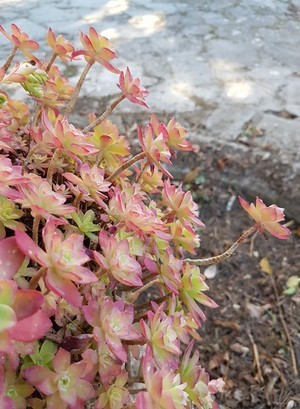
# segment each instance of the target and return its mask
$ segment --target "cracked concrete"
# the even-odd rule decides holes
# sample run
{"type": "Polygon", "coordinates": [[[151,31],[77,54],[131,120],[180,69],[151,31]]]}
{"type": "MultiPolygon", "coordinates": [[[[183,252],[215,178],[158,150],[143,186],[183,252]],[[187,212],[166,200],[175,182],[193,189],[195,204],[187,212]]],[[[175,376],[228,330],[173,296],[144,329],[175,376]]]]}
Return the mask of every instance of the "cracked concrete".
{"type": "MultiPolygon", "coordinates": [[[[224,143],[238,143],[242,131],[250,120],[253,129],[264,129],[263,133],[255,139],[255,145],[267,150],[271,147],[283,162],[289,162],[292,171],[299,175],[300,169],[300,138],[299,134],[300,114],[300,0],[152,0],[147,2],[141,0],[52,0],[45,2],[34,0],[0,0],[0,22],[6,29],[12,21],[34,39],[41,42],[41,57],[46,49],[44,37],[48,26],[75,42],[75,46],[80,47],[77,35],[79,30],[86,32],[89,26],[93,26],[101,33],[111,39],[120,58],[116,64],[121,68],[130,67],[134,76],[140,76],[143,85],[151,91],[147,101],[152,111],[180,118],[192,113],[196,116],[199,127],[191,133],[195,141],[214,140],[224,143]]],[[[108,99],[117,93],[116,78],[99,67],[94,67],[82,91],[81,96],[93,99],[104,96],[108,99]]],[[[119,113],[139,112],[141,108],[124,103],[117,108],[119,113]]],[[[0,61],[4,59],[9,49],[8,41],[0,37],[0,61]]],[[[76,62],[76,69],[72,71],[71,79],[74,84],[82,68],[81,62],[76,62]]],[[[16,91],[17,96],[24,91],[16,91]]]]}

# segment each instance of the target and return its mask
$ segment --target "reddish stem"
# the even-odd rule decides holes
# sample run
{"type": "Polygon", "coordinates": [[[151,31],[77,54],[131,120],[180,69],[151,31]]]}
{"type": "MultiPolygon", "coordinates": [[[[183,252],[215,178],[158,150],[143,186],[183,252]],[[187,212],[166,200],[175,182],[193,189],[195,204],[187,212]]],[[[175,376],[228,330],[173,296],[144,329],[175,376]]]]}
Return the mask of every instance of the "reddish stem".
{"type": "Polygon", "coordinates": [[[73,110],[78,97],[79,93],[87,75],[89,71],[93,64],[88,62],[83,71],[77,83],[73,94],[65,111],[65,114],[63,114],[67,117],[71,114],[73,110]]]}
{"type": "Polygon", "coordinates": [[[36,275],[32,277],[29,283],[29,289],[35,289],[38,282],[42,276],[45,270],[45,267],[42,267],[37,271],[36,275]]]}
{"type": "Polygon", "coordinates": [[[47,74],[50,70],[50,69],[54,62],[57,57],[57,55],[58,54],[54,53],[48,63],[46,67],[45,71],[47,74]]]}
{"type": "Polygon", "coordinates": [[[119,174],[120,174],[125,170],[130,167],[136,162],[142,159],[147,155],[146,152],[140,152],[140,153],[134,156],[134,157],[127,161],[122,165],[111,175],[107,178],[108,183],[109,182],[113,182],[119,174]]]}
{"type": "Polygon", "coordinates": [[[2,68],[4,69],[4,73],[6,73],[11,64],[12,61],[14,57],[18,50],[18,46],[14,46],[14,47],[8,57],[5,63],[2,68]]]}
{"type": "Polygon", "coordinates": [[[92,130],[98,125],[105,120],[108,116],[113,110],[125,97],[122,95],[121,95],[114,101],[112,103],[106,110],[103,114],[96,119],[90,124],[88,126],[84,128],[83,132],[88,132],[92,130]]]}
{"type": "Polygon", "coordinates": [[[254,225],[242,234],[233,244],[230,248],[223,253],[219,255],[213,257],[200,259],[191,259],[187,258],[182,261],[187,262],[191,264],[195,264],[199,266],[204,266],[213,264],[217,264],[225,260],[233,255],[235,251],[249,236],[257,231],[257,227],[258,226],[254,225]]]}

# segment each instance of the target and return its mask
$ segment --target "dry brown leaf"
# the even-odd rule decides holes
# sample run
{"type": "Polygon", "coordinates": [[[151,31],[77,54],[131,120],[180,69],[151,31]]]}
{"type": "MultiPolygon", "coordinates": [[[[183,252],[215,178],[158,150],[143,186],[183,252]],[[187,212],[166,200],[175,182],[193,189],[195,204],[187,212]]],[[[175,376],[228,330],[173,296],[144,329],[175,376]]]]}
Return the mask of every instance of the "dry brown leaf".
{"type": "Polygon", "coordinates": [[[183,183],[186,184],[192,183],[197,177],[198,176],[199,176],[201,171],[201,167],[199,166],[186,173],[183,179],[183,183]]]}
{"type": "Polygon", "coordinates": [[[252,385],[256,384],[256,380],[254,378],[250,373],[247,372],[242,374],[242,378],[250,384],[252,385]]]}
{"type": "Polygon", "coordinates": [[[225,363],[228,362],[229,358],[229,353],[227,352],[223,353],[218,353],[213,356],[210,360],[208,364],[209,371],[210,370],[212,370],[218,368],[225,362],[225,363]]]}
{"type": "Polygon", "coordinates": [[[228,163],[229,162],[229,158],[225,156],[224,156],[219,159],[218,158],[217,164],[218,168],[222,171],[223,171],[225,167],[228,163]]]}
{"type": "Polygon", "coordinates": [[[226,379],[225,385],[224,389],[226,390],[230,390],[236,387],[236,385],[232,379],[226,379]]]}
{"type": "Polygon", "coordinates": [[[238,343],[235,343],[230,346],[230,349],[235,352],[243,355],[244,356],[249,352],[249,348],[238,343]]]}
{"type": "Polygon", "coordinates": [[[220,365],[222,361],[220,357],[220,355],[214,355],[209,361],[208,366],[209,370],[213,370],[214,369],[219,368],[220,365]]]}
{"type": "Polygon", "coordinates": [[[240,326],[237,322],[231,321],[224,321],[216,319],[213,321],[214,325],[215,325],[219,327],[232,329],[233,330],[240,331],[240,326]]]}

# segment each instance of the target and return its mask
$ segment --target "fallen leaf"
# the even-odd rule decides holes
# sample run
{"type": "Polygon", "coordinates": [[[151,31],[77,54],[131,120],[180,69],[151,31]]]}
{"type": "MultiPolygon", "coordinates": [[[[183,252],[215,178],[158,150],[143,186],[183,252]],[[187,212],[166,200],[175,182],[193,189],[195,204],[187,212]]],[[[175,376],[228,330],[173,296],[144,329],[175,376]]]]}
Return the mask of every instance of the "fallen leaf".
{"type": "Polygon", "coordinates": [[[244,356],[249,352],[249,348],[238,343],[235,343],[230,346],[230,349],[235,352],[243,355],[244,356]]]}
{"type": "Polygon", "coordinates": [[[196,178],[200,175],[201,168],[202,167],[198,166],[197,167],[193,169],[187,173],[185,175],[183,179],[183,184],[188,184],[194,182],[196,178]]]}
{"type": "Polygon", "coordinates": [[[233,380],[229,379],[226,379],[225,388],[226,390],[230,390],[236,387],[236,385],[233,380]]]}
{"type": "Polygon", "coordinates": [[[266,310],[271,309],[271,304],[258,305],[247,302],[246,305],[246,309],[247,309],[249,313],[251,318],[260,319],[266,310]]]}
{"type": "Polygon", "coordinates": [[[250,373],[246,372],[247,373],[242,373],[242,376],[241,377],[250,384],[252,385],[256,384],[256,380],[254,378],[250,373]]]}
{"type": "Polygon", "coordinates": [[[229,360],[229,353],[227,352],[223,353],[219,353],[214,355],[210,360],[208,364],[209,371],[220,367],[223,363],[227,363],[229,360]]]}
{"type": "Polygon", "coordinates": [[[204,271],[203,273],[204,275],[207,279],[211,279],[215,278],[215,277],[217,274],[217,265],[215,264],[208,266],[204,271]]]}
{"type": "Polygon", "coordinates": [[[219,169],[219,170],[223,171],[225,167],[228,163],[229,162],[229,158],[225,156],[222,156],[221,158],[217,160],[217,165],[219,169]]]}
{"type": "Polygon", "coordinates": [[[300,277],[299,277],[295,275],[289,277],[286,284],[288,288],[285,291],[284,289],[284,294],[291,295],[295,294],[300,283],[300,277]]]}
{"type": "Polygon", "coordinates": [[[288,119],[295,119],[299,117],[294,113],[284,109],[284,110],[277,111],[275,110],[269,110],[265,111],[265,113],[270,114],[277,116],[281,118],[288,119]]]}
{"type": "Polygon", "coordinates": [[[231,321],[224,321],[216,319],[217,320],[213,320],[213,324],[219,327],[232,329],[233,330],[240,331],[240,326],[237,322],[231,321]]]}
{"type": "Polygon", "coordinates": [[[273,271],[271,266],[267,258],[265,257],[261,259],[259,265],[262,271],[270,275],[272,275],[273,271]]]}
{"type": "Polygon", "coordinates": [[[212,370],[218,368],[220,366],[221,360],[219,356],[218,355],[214,355],[210,360],[208,364],[209,371],[210,370],[212,370]]]}

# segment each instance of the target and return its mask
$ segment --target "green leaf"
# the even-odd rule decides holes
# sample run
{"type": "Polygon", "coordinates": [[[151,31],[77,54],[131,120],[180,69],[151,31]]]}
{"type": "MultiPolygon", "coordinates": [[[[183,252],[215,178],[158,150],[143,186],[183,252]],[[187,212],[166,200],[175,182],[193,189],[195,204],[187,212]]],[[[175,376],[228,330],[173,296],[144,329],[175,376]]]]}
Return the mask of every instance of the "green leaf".
{"type": "Polygon", "coordinates": [[[286,284],[288,288],[284,290],[284,294],[289,295],[294,295],[297,291],[297,289],[299,285],[300,281],[300,277],[299,277],[295,275],[289,277],[286,284]]]}
{"type": "Polygon", "coordinates": [[[43,366],[47,366],[52,360],[55,354],[57,348],[56,347],[51,341],[47,340],[45,340],[41,346],[40,348],[38,342],[36,342],[34,352],[33,354],[30,354],[30,357],[34,363],[35,364],[43,366]]]}
{"type": "Polygon", "coordinates": [[[3,331],[12,328],[17,322],[16,314],[15,313],[13,309],[7,305],[1,304],[0,307],[0,331],[3,331]]]}
{"type": "Polygon", "coordinates": [[[295,294],[297,290],[297,288],[295,287],[290,287],[286,289],[285,289],[283,293],[287,295],[291,295],[290,296],[295,294]]]}
{"type": "Polygon", "coordinates": [[[52,353],[54,354],[56,349],[55,345],[50,341],[49,340],[45,340],[42,345],[40,349],[41,356],[47,354],[52,353]]]}
{"type": "Polygon", "coordinates": [[[32,96],[36,97],[37,98],[42,98],[44,94],[43,89],[43,88],[39,83],[35,83],[29,82],[26,81],[26,82],[21,83],[22,87],[32,96]]]}
{"type": "Polygon", "coordinates": [[[7,100],[7,99],[1,92],[0,95],[0,108],[7,100]]]}
{"type": "Polygon", "coordinates": [[[80,211],[77,213],[73,212],[71,215],[73,219],[76,223],[78,227],[73,226],[74,231],[79,231],[91,239],[92,241],[97,242],[98,240],[97,236],[92,233],[100,231],[100,226],[93,223],[93,221],[95,217],[95,213],[90,209],[85,214],[80,211]]]}
{"type": "Polygon", "coordinates": [[[132,255],[141,256],[144,254],[144,244],[142,240],[136,237],[131,237],[129,240],[130,252],[132,255]]]}
{"type": "Polygon", "coordinates": [[[15,283],[11,281],[6,280],[5,282],[4,279],[1,283],[0,290],[0,304],[11,305],[13,304],[15,298],[15,294],[16,290],[14,286],[15,283]]]}
{"type": "Polygon", "coordinates": [[[45,364],[49,363],[53,358],[55,354],[57,348],[51,341],[47,340],[45,340],[40,349],[40,356],[45,364]]]}

